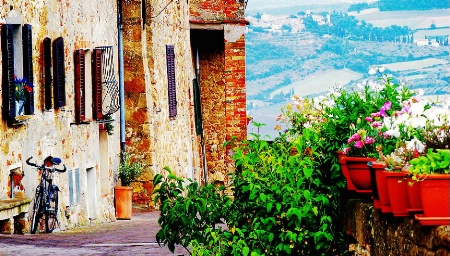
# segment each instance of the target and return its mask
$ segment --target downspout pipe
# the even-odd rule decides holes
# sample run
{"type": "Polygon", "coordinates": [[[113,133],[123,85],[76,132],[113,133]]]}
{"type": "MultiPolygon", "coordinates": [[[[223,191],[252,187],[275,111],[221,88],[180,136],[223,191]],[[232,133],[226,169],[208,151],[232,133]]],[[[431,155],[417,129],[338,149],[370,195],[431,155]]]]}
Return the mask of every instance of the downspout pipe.
{"type": "Polygon", "coordinates": [[[119,79],[119,91],[120,113],[120,142],[121,158],[121,162],[123,162],[123,158],[125,151],[125,112],[124,88],[124,71],[123,48],[123,40],[122,29],[123,31],[122,22],[122,0],[117,1],[118,10],[117,15],[118,37],[118,45],[119,79]]]}

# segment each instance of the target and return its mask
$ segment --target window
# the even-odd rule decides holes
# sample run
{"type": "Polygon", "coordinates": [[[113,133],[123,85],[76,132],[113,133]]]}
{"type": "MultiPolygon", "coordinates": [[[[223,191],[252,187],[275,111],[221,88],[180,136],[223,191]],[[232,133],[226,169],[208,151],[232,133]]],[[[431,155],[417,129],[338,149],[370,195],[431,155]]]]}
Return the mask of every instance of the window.
{"type": "Polygon", "coordinates": [[[9,24],[2,24],[1,44],[2,58],[2,76],[3,118],[7,120],[16,119],[20,116],[34,114],[34,98],[33,75],[32,52],[32,29],[31,25],[9,24]]]}
{"type": "Polygon", "coordinates": [[[169,113],[169,117],[171,118],[176,117],[177,113],[176,87],[175,78],[175,61],[174,46],[172,45],[166,45],[166,54],[167,66],[168,88],[168,93],[169,113]]]}
{"type": "Polygon", "coordinates": [[[113,58],[113,46],[102,46],[94,48],[92,55],[92,71],[93,113],[94,119],[103,121],[108,120],[108,117],[119,109],[119,88],[118,83],[115,77],[113,58]]]}

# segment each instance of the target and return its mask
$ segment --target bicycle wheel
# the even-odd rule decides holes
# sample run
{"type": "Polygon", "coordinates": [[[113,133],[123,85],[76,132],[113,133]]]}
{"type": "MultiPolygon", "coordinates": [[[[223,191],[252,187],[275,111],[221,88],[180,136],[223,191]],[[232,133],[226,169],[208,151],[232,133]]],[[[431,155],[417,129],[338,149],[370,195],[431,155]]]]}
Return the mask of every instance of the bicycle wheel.
{"type": "Polygon", "coordinates": [[[48,208],[46,211],[46,230],[48,233],[52,233],[56,225],[57,220],[58,206],[58,193],[57,191],[53,191],[51,195],[50,195],[48,208]]]}
{"type": "Polygon", "coordinates": [[[36,189],[34,201],[32,216],[31,221],[31,234],[35,234],[40,221],[39,221],[41,216],[40,212],[42,211],[40,209],[41,205],[42,195],[39,185],[36,189]]]}

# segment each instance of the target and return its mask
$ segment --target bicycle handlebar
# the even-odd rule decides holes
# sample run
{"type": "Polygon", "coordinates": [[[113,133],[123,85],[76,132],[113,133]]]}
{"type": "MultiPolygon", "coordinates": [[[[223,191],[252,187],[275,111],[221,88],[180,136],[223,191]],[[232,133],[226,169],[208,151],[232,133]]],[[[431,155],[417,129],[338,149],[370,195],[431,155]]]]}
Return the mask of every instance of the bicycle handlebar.
{"type": "Polygon", "coordinates": [[[31,166],[38,167],[40,167],[35,163],[33,163],[29,161],[34,157],[29,157],[26,161],[27,164],[31,166]]]}
{"type": "MultiPolygon", "coordinates": [[[[34,157],[29,157],[26,161],[27,164],[34,167],[41,168],[45,168],[45,166],[40,166],[35,163],[32,163],[30,160],[34,157]]],[[[55,168],[47,168],[51,171],[56,171],[61,173],[66,172],[67,169],[64,163],[63,165],[64,169],[63,170],[55,168]]]]}

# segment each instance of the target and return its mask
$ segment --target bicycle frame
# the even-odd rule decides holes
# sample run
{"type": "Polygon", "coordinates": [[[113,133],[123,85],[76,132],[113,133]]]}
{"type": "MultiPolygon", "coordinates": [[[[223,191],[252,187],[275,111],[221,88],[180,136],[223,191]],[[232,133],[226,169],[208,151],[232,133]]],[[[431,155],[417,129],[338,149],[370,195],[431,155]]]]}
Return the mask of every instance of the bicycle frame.
{"type": "Polygon", "coordinates": [[[36,188],[34,203],[33,208],[32,221],[31,228],[31,232],[33,235],[36,231],[41,219],[45,216],[46,231],[50,233],[54,230],[55,226],[58,221],[57,219],[58,211],[58,197],[59,187],[53,184],[53,176],[54,172],[66,172],[66,166],[64,165],[64,169],[62,170],[55,168],[54,164],[59,164],[50,156],[45,160],[43,165],[40,166],[35,163],[30,162],[32,157],[28,158],[26,161],[27,164],[34,167],[40,171],[42,171],[40,183],[36,188]]]}

